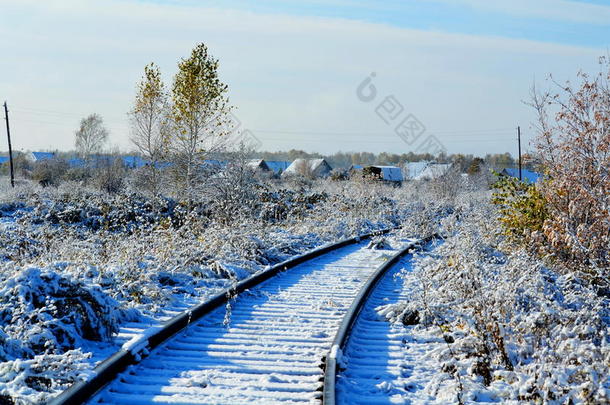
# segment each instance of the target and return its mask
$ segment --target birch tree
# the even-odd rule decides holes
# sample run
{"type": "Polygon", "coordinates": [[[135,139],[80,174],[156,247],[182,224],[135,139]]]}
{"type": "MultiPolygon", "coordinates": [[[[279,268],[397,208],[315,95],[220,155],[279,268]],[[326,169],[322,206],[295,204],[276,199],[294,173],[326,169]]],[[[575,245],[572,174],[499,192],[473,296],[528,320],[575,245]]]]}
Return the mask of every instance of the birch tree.
{"type": "Polygon", "coordinates": [[[108,131],[104,126],[102,117],[98,114],[94,113],[81,120],[79,128],[75,133],[75,146],[78,153],[82,156],[87,159],[92,155],[101,151],[108,138],[108,131]]]}
{"type": "Polygon", "coordinates": [[[138,83],[134,105],[130,113],[131,123],[131,135],[130,140],[144,158],[150,162],[144,169],[144,176],[145,184],[153,196],[158,196],[160,190],[161,174],[159,167],[159,163],[164,157],[166,151],[168,132],[168,107],[166,90],[161,78],[160,69],[152,62],[145,67],[141,81],[138,83]]]}
{"type": "Polygon", "coordinates": [[[174,128],[172,139],[172,144],[179,168],[179,181],[190,202],[196,179],[205,155],[213,151],[217,144],[216,139],[227,134],[227,126],[229,109],[227,95],[227,86],[221,82],[218,76],[218,60],[213,58],[204,44],[200,43],[192,51],[190,57],[181,60],[178,65],[179,70],[174,79],[172,90],[172,116],[174,128]]]}

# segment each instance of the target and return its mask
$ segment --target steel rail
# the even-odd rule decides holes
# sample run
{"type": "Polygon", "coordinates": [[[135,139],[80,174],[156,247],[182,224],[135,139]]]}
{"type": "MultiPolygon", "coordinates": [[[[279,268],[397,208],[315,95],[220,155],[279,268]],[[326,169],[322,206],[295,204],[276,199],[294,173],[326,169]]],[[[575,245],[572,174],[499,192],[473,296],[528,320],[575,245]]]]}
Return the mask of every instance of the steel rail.
{"type": "Polygon", "coordinates": [[[433,240],[438,238],[438,235],[433,235],[419,241],[411,243],[388,259],[385,263],[378,267],[376,271],[371,275],[354,300],[352,304],[344,316],[342,322],[337,331],[330,350],[325,358],[325,364],[322,401],[323,405],[335,405],[336,401],[336,378],[338,370],[338,363],[342,354],[342,351],[348,341],[350,333],[360,313],[369,297],[375,289],[381,279],[398,261],[402,257],[418,249],[423,245],[433,240]]]}
{"type": "Polygon", "coordinates": [[[210,299],[191,308],[177,315],[166,322],[160,327],[147,332],[137,341],[130,344],[129,348],[123,348],[100,363],[94,370],[93,376],[89,379],[75,383],[50,401],[49,405],[68,405],[84,403],[112,381],[129,366],[139,363],[149,352],[172,337],[192,323],[225,304],[237,295],[279,274],[305,262],[346,246],[358,243],[363,239],[367,239],[390,232],[393,229],[383,229],[374,232],[346,239],[336,243],[320,247],[275,265],[270,268],[241,281],[210,299]]]}

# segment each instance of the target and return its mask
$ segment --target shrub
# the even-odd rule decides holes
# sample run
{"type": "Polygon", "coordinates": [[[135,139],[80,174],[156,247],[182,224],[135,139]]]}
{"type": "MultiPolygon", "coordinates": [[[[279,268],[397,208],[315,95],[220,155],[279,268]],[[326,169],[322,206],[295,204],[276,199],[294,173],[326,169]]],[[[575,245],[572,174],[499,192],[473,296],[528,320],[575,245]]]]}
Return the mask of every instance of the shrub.
{"type": "Polygon", "coordinates": [[[72,167],[68,168],[63,177],[64,181],[73,181],[81,183],[87,182],[91,177],[91,173],[89,168],[85,167],[72,167]]]}
{"type": "Polygon", "coordinates": [[[58,185],[68,169],[68,163],[61,159],[54,158],[36,162],[34,163],[31,175],[32,179],[38,182],[43,186],[58,185]]]}
{"type": "Polygon", "coordinates": [[[120,316],[117,303],[101,291],[100,287],[89,287],[80,282],[63,276],[52,270],[41,270],[34,267],[17,273],[13,278],[9,279],[0,291],[0,321],[5,333],[12,339],[17,339],[21,341],[19,348],[13,348],[13,353],[7,353],[9,357],[31,357],[39,353],[59,353],[82,346],[79,338],[98,341],[109,339],[112,334],[118,331],[118,323],[120,316]]]}
{"type": "MultiPolygon", "coordinates": [[[[607,128],[610,124],[610,61],[602,57],[600,73],[592,77],[580,72],[580,84],[578,88],[570,83],[562,84],[556,83],[559,90],[557,94],[533,92],[531,104],[538,112],[538,130],[537,149],[548,180],[541,192],[548,204],[549,213],[543,227],[543,231],[554,254],[568,265],[588,270],[610,268],[610,207],[610,132],[607,128]],[[549,107],[557,110],[553,118],[549,117],[549,107]]],[[[607,282],[608,278],[606,273],[602,278],[607,282]]]]}
{"type": "Polygon", "coordinates": [[[540,244],[536,241],[543,229],[544,224],[548,217],[547,204],[540,190],[533,184],[524,183],[513,177],[507,176],[502,176],[493,186],[494,190],[492,202],[499,207],[499,212],[500,216],[499,220],[503,227],[504,233],[511,241],[521,245],[529,246],[540,244]]]}
{"type": "Polygon", "coordinates": [[[117,193],[123,189],[125,177],[126,177],[126,170],[121,159],[117,158],[110,164],[106,164],[99,168],[95,180],[96,185],[101,191],[105,191],[109,193],[117,193]]]}

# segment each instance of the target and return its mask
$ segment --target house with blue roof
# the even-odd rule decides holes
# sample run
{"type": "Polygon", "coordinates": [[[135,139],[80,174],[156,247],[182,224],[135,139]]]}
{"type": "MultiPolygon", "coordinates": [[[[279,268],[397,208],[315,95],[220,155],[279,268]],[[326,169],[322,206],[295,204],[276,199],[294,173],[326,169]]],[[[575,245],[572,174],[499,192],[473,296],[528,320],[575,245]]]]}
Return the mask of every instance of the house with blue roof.
{"type": "Polygon", "coordinates": [[[262,159],[250,159],[246,164],[248,167],[255,171],[262,172],[268,172],[271,170],[270,169],[266,163],[266,161],[262,159]]]}
{"type": "Polygon", "coordinates": [[[53,159],[55,157],[55,153],[53,152],[30,152],[26,154],[26,159],[27,159],[32,162],[36,162],[40,161],[53,159]]]}
{"type": "Polygon", "coordinates": [[[68,162],[69,167],[74,168],[81,168],[85,167],[85,162],[83,159],[75,157],[67,159],[67,164],[68,162]]]}
{"type": "MultiPolygon", "coordinates": [[[[137,155],[130,155],[118,157],[107,155],[93,155],[86,160],[79,157],[74,157],[67,159],[68,165],[73,168],[83,168],[87,166],[87,164],[92,167],[102,167],[112,165],[116,159],[120,159],[126,168],[133,169],[141,168],[150,164],[150,162],[137,155]]],[[[160,169],[164,169],[172,165],[170,162],[156,162],[156,167],[160,169]]]]}
{"type": "Polygon", "coordinates": [[[277,175],[279,175],[286,171],[286,169],[290,166],[291,162],[285,161],[269,161],[265,160],[267,167],[277,175]]]}
{"type": "MultiPolygon", "coordinates": [[[[522,179],[523,182],[535,184],[539,180],[541,176],[540,174],[526,169],[521,169],[522,179]]],[[[519,179],[519,168],[504,168],[500,173],[500,175],[513,177],[519,179]]]]}
{"type": "Polygon", "coordinates": [[[123,162],[126,167],[135,169],[136,168],[140,168],[145,166],[150,163],[149,161],[145,160],[139,156],[135,155],[128,155],[122,157],[123,162]]]}
{"type": "Polygon", "coordinates": [[[9,157],[4,156],[0,156],[0,165],[1,165],[5,163],[9,162],[9,157]]]}
{"type": "Polygon", "coordinates": [[[379,180],[391,183],[400,184],[403,180],[403,174],[401,168],[395,166],[373,165],[364,166],[362,165],[351,165],[349,172],[353,175],[358,175],[363,178],[366,175],[371,176],[379,180]]]}

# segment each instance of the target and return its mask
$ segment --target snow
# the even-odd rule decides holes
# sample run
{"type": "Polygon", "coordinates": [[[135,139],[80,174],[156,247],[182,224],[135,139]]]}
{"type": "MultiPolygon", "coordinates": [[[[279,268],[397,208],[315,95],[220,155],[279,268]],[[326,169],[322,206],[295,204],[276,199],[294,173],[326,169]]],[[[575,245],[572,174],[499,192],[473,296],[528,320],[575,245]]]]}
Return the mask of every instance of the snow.
{"type": "MultiPolygon", "coordinates": [[[[446,242],[412,260],[404,260],[360,321],[367,331],[366,339],[337,353],[349,377],[362,382],[351,395],[354,402],[452,403],[459,392],[464,402],[608,403],[610,396],[610,293],[582,278],[576,270],[554,267],[551,261],[509,244],[500,234],[484,179],[449,175],[440,180],[407,182],[400,188],[370,182],[270,182],[237,189],[240,207],[203,199],[191,210],[171,199],[152,201],[131,189],[112,196],[72,183],[46,189],[25,181],[17,189],[0,188],[0,401],[42,403],[74,382],[90,377],[94,366],[122,347],[143,357],[147,339],[164,321],[253,274],[313,248],[359,233],[402,224],[396,236],[401,240],[440,233],[446,242]],[[406,311],[419,311],[419,325],[402,325],[406,311]],[[376,367],[352,367],[368,360],[376,367]],[[230,212],[229,222],[218,214],[230,212]]],[[[148,370],[145,379],[126,372],[113,395],[118,402],[142,402],[168,397],[193,399],[192,392],[220,401],[230,392],[235,402],[315,401],[320,370],[317,364],[328,351],[338,322],[355,289],[366,281],[366,255],[383,261],[388,251],[368,250],[352,263],[340,255],[326,257],[318,269],[303,265],[301,277],[285,275],[289,288],[269,281],[265,288],[251,290],[189,329],[159,353],[164,363],[143,360],[148,370]],[[152,385],[158,389],[134,400],[127,387],[148,392],[152,385]],[[208,346],[206,362],[200,364],[200,344],[208,346]]]]}
{"type": "Polygon", "coordinates": [[[306,159],[298,158],[293,161],[288,168],[284,171],[283,175],[288,176],[298,174],[302,174],[303,167],[306,167],[311,174],[317,177],[323,177],[327,176],[330,172],[331,168],[328,164],[324,159],[306,159]]]}
{"type": "Polygon", "coordinates": [[[338,361],[336,362],[340,362],[342,358],[342,351],[339,346],[339,345],[336,344],[332,346],[331,349],[329,356],[332,359],[338,361]]]}
{"type": "MultiPolygon", "coordinates": [[[[280,403],[297,400],[311,401],[318,397],[319,378],[324,374],[320,366],[323,357],[330,347],[335,330],[359,289],[383,260],[384,252],[368,249],[364,243],[346,247],[305,263],[277,276],[237,297],[228,310],[221,308],[188,327],[187,331],[156,349],[140,364],[131,368],[120,380],[112,384],[94,399],[103,402],[152,400],[162,402],[280,403]]],[[[339,361],[340,353],[335,346],[333,354],[339,361]]]]}
{"type": "Polygon", "coordinates": [[[430,354],[439,364],[438,370],[445,370],[456,378],[457,389],[464,402],[511,402],[538,401],[556,403],[605,403],[609,398],[610,318],[610,300],[607,295],[596,293],[595,286],[589,285],[571,272],[560,273],[522,249],[506,246],[495,221],[489,221],[495,213],[484,194],[458,197],[455,213],[442,220],[445,242],[428,255],[416,261],[413,273],[419,282],[417,291],[408,302],[423,314],[421,324],[412,329],[422,333],[444,338],[449,343],[430,354]]]}
{"type": "MultiPolygon", "coordinates": [[[[539,401],[545,403],[608,403],[610,396],[610,298],[571,273],[562,274],[523,250],[507,247],[499,233],[486,193],[458,195],[453,202],[453,208],[441,217],[438,230],[445,235],[445,243],[409,260],[403,259],[401,268],[384,278],[358,319],[343,355],[344,367],[337,381],[338,402],[346,404],[403,403],[527,403],[539,401]],[[405,315],[418,311],[419,321],[405,324],[405,315]]],[[[437,210],[425,210],[428,220],[439,214],[437,210]]]]}
{"type": "Polygon", "coordinates": [[[429,180],[436,179],[448,173],[452,166],[451,164],[446,164],[430,163],[413,178],[416,180],[424,180],[428,179],[429,180]]]}
{"type": "Polygon", "coordinates": [[[413,300],[419,288],[418,281],[413,272],[413,259],[407,256],[389,270],[376,287],[359,316],[353,328],[344,351],[342,370],[337,377],[337,404],[356,404],[395,403],[399,404],[450,403],[455,401],[455,387],[451,377],[439,372],[440,366],[433,354],[446,347],[443,337],[437,334],[418,331],[416,327],[403,325],[401,321],[403,313],[409,309],[409,301],[413,300]]]}
{"type": "MultiPolygon", "coordinates": [[[[70,183],[54,188],[43,188],[27,182],[14,189],[0,187],[0,289],[7,289],[6,299],[25,298],[17,307],[11,300],[0,304],[0,364],[12,367],[16,360],[20,373],[8,374],[0,385],[0,396],[14,397],[21,401],[41,402],[90,374],[94,366],[124,346],[140,354],[149,334],[170,318],[222,291],[234,283],[268,267],[311,249],[356,234],[394,225],[399,217],[405,214],[404,208],[379,197],[379,188],[356,185],[348,190],[336,189],[332,183],[321,182],[309,191],[262,188],[257,189],[260,201],[253,218],[236,214],[236,222],[227,226],[209,221],[205,216],[187,219],[183,207],[168,199],[157,201],[158,213],[152,211],[150,201],[135,193],[106,194],[70,183]],[[85,310],[87,323],[60,316],[59,296],[74,290],[85,291],[102,304],[94,311],[85,310]],[[45,364],[45,378],[51,380],[50,384],[36,384],[37,377],[27,378],[33,372],[29,364],[45,364]],[[30,294],[15,295],[10,290],[30,279],[30,294]],[[357,209],[337,217],[333,212],[343,206],[357,209]],[[26,302],[43,303],[42,307],[30,312],[26,302]],[[97,335],[86,333],[88,325],[109,325],[95,328],[97,335]],[[40,280],[47,277],[67,281],[48,283],[40,280]],[[14,312],[19,309],[17,316],[1,317],[14,312]]],[[[321,336],[333,334],[317,330],[321,336]]]]}
{"type": "Polygon", "coordinates": [[[145,350],[148,345],[148,339],[162,328],[161,326],[157,326],[153,327],[149,327],[143,332],[135,336],[121,346],[122,350],[128,351],[135,356],[138,355],[145,350]]]}

